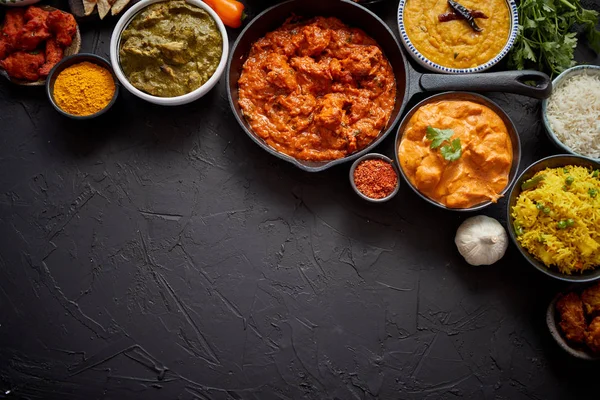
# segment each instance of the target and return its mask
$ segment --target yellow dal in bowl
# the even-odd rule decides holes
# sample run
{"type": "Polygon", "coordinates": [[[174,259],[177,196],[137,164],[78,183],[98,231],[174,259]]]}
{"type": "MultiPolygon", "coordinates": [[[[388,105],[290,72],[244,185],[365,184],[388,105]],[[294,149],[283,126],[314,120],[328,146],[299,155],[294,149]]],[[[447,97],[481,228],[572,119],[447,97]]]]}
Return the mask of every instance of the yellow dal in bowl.
{"type": "Polygon", "coordinates": [[[460,0],[457,2],[471,10],[482,11],[489,19],[476,18],[475,22],[484,31],[476,33],[466,21],[462,19],[439,23],[438,16],[452,11],[446,0],[407,0],[404,12],[404,23],[407,34],[414,47],[425,57],[431,61],[448,68],[464,69],[476,67],[489,61],[499,54],[508,41],[511,27],[509,8],[505,0],[460,0]]]}

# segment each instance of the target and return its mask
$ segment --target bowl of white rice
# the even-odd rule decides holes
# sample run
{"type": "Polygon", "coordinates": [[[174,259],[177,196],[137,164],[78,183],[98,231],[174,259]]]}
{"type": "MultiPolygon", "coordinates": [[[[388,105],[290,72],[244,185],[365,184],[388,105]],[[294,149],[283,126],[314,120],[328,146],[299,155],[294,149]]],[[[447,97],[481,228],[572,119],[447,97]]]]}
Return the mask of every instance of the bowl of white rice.
{"type": "Polygon", "coordinates": [[[569,153],[586,157],[596,160],[600,160],[600,66],[588,65],[579,65],[566,70],[554,79],[551,97],[542,101],[542,112],[544,124],[549,137],[558,147],[569,153]]]}

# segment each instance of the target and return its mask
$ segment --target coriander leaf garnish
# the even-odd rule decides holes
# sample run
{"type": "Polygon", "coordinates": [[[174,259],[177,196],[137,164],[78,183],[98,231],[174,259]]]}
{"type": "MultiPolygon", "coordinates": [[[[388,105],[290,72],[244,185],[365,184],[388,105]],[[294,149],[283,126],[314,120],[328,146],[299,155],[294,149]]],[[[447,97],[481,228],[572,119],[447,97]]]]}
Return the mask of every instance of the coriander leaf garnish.
{"type": "Polygon", "coordinates": [[[440,147],[443,142],[448,140],[454,135],[454,131],[451,129],[442,129],[434,128],[430,126],[427,126],[427,131],[426,135],[427,139],[432,141],[430,147],[433,149],[440,147]]]}
{"type": "Polygon", "coordinates": [[[462,154],[462,149],[459,137],[451,141],[450,140],[454,133],[453,129],[441,129],[427,126],[426,138],[431,141],[430,147],[433,149],[439,148],[444,142],[449,142],[449,144],[442,146],[440,150],[441,155],[448,161],[455,161],[459,159],[462,154]]]}
{"type": "Polygon", "coordinates": [[[462,155],[462,151],[461,142],[459,138],[455,138],[457,139],[452,140],[451,145],[446,145],[442,146],[440,151],[442,155],[446,160],[451,161],[455,161],[459,159],[462,155]]]}

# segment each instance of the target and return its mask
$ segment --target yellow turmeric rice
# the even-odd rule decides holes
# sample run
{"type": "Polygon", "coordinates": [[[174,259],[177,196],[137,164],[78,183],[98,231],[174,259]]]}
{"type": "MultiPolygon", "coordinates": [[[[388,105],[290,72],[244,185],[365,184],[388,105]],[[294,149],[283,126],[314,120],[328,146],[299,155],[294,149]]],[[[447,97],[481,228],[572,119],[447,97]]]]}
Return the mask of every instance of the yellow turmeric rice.
{"type": "Polygon", "coordinates": [[[600,171],[578,166],[567,166],[563,168],[549,168],[537,173],[522,185],[522,190],[512,210],[514,221],[514,231],[519,242],[525,249],[548,267],[554,267],[564,274],[580,273],[600,266],[600,171]]]}

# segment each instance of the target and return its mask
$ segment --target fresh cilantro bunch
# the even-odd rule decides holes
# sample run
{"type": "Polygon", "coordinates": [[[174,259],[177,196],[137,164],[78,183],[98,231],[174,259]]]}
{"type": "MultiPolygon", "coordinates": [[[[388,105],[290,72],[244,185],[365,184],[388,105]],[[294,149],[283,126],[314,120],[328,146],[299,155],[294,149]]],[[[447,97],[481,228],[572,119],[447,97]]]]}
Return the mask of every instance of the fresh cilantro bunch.
{"type": "Polygon", "coordinates": [[[600,31],[595,29],[599,21],[599,15],[596,11],[585,9],[580,5],[580,0],[522,0],[518,6],[519,16],[518,35],[513,48],[509,56],[509,64],[513,67],[520,69],[533,66],[539,70],[549,72],[553,75],[557,74],[574,65],[574,50],[577,45],[576,33],[570,30],[577,24],[583,26],[589,44],[596,53],[600,53],[600,31]]]}
{"type": "Polygon", "coordinates": [[[443,158],[449,161],[455,161],[459,159],[462,154],[462,148],[460,138],[457,138],[451,141],[450,140],[454,133],[453,129],[440,129],[427,126],[426,138],[431,141],[430,147],[433,149],[439,148],[444,142],[448,142],[450,144],[445,145],[440,148],[440,153],[442,154],[443,158]]]}

